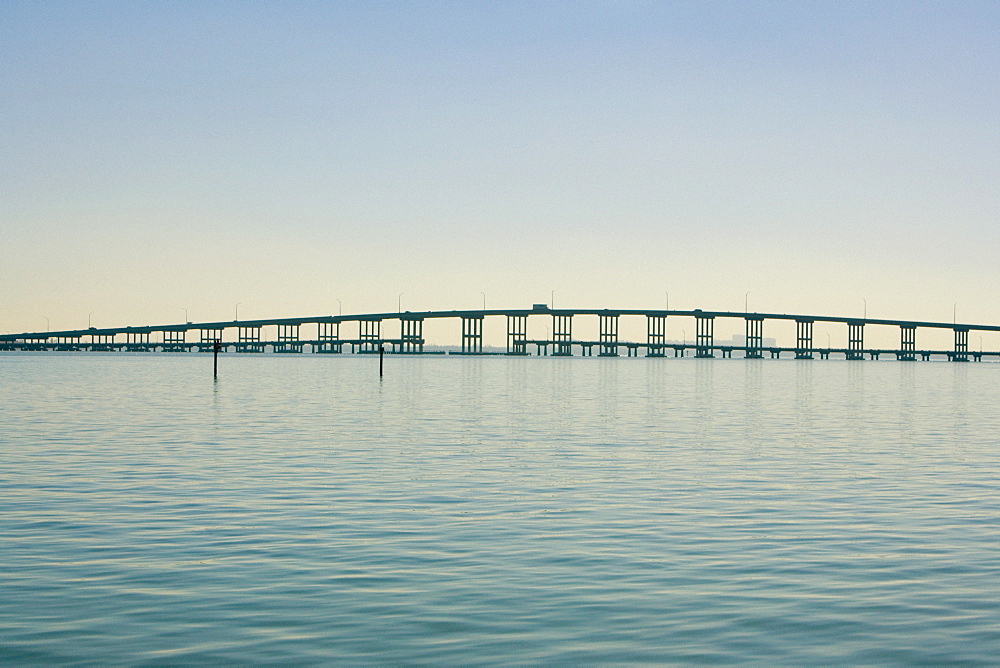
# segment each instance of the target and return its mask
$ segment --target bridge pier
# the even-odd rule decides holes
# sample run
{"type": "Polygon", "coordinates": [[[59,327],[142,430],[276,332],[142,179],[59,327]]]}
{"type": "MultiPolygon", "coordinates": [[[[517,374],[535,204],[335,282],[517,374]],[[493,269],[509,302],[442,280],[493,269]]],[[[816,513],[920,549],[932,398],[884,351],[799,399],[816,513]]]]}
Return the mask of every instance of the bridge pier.
{"type": "Polygon", "coordinates": [[[48,350],[48,341],[47,337],[24,337],[21,342],[20,349],[30,351],[43,351],[48,350]]]}
{"type": "Polygon", "coordinates": [[[903,361],[915,361],[915,341],[916,325],[900,325],[900,354],[897,355],[897,359],[903,361]]]}
{"type": "Polygon", "coordinates": [[[401,343],[400,348],[402,353],[422,353],[424,342],[422,332],[423,318],[415,317],[407,317],[405,316],[401,318],[401,343]]]}
{"type": "Polygon", "coordinates": [[[846,359],[851,360],[863,360],[864,341],[863,336],[865,323],[862,321],[848,321],[848,350],[846,354],[846,359]]]}
{"type": "Polygon", "coordinates": [[[663,315],[647,315],[647,357],[665,357],[666,332],[666,322],[667,316],[663,315]]]}
{"type": "Polygon", "coordinates": [[[462,316],[462,353],[469,354],[482,354],[482,329],[484,316],[462,316]]]}
{"type": "Polygon", "coordinates": [[[762,340],[763,318],[758,316],[746,316],[745,320],[746,328],[746,346],[745,357],[750,358],[762,358],[762,340]]]}
{"type": "Polygon", "coordinates": [[[301,353],[303,350],[303,345],[300,341],[300,324],[278,324],[277,344],[274,347],[274,353],[301,353]]]}
{"type": "Polygon", "coordinates": [[[186,343],[186,331],[182,330],[164,330],[162,334],[162,344],[164,352],[185,352],[187,348],[186,343]]]}
{"type": "Polygon", "coordinates": [[[339,332],[340,328],[340,322],[319,322],[317,325],[317,344],[313,352],[338,354],[342,352],[343,344],[340,340],[339,332]]]}
{"type": "MultiPolygon", "coordinates": [[[[83,349],[83,345],[81,341],[82,336],[64,336],[55,338],[55,350],[62,351],[78,351],[83,349]]],[[[147,332],[146,336],[148,342],[149,336],[147,332]]],[[[13,350],[15,348],[12,347],[9,349],[13,350]]]]}
{"type": "Polygon", "coordinates": [[[695,316],[696,320],[696,357],[701,358],[710,358],[714,357],[714,316],[699,314],[695,316]]]}
{"type": "Polygon", "coordinates": [[[599,356],[618,356],[618,323],[619,315],[615,313],[601,313],[599,317],[600,328],[599,332],[600,348],[599,356]]]}
{"type": "Polygon", "coordinates": [[[526,339],[527,319],[527,315],[507,315],[507,349],[506,354],[511,355],[527,355],[528,351],[526,347],[526,339]]]}
{"type": "Polygon", "coordinates": [[[91,336],[91,342],[90,349],[93,351],[110,351],[114,350],[114,341],[115,337],[113,334],[109,335],[93,334],[91,336]]]}
{"type": "Polygon", "coordinates": [[[954,327],[954,352],[952,357],[952,361],[959,362],[968,362],[968,328],[962,327],[954,327]]]}
{"type": "Polygon", "coordinates": [[[813,350],[813,320],[809,319],[796,319],[796,326],[797,334],[795,356],[796,359],[813,359],[812,348],[813,350]]]}
{"type": "Polygon", "coordinates": [[[200,333],[198,349],[201,352],[214,352],[214,344],[216,340],[221,342],[223,337],[223,328],[200,328],[200,333]]]}
{"type": "Polygon", "coordinates": [[[572,315],[566,315],[552,314],[553,338],[553,356],[572,356],[572,315]]]}
{"type": "Polygon", "coordinates": [[[379,353],[382,345],[381,334],[381,319],[375,318],[363,319],[359,321],[359,342],[358,352],[363,353],[379,353]]]}
{"type": "Polygon", "coordinates": [[[237,338],[236,353],[264,353],[264,345],[262,342],[262,326],[238,326],[237,338]]]}
{"type": "Polygon", "coordinates": [[[139,352],[147,352],[151,349],[150,342],[150,332],[126,332],[126,349],[139,352]]]}

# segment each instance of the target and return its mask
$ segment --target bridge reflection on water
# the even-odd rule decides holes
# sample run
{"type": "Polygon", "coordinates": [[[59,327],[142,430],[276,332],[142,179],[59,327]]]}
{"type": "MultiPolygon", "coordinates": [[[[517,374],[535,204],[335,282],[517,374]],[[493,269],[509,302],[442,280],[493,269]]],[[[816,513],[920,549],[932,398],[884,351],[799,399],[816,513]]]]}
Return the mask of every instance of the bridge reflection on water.
{"type": "Polygon", "coordinates": [[[0,335],[0,351],[65,351],[212,352],[216,341],[221,341],[222,350],[243,353],[377,353],[381,348],[390,353],[419,354],[443,354],[443,350],[425,350],[424,325],[426,320],[453,319],[461,320],[461,347],[449,354],[480,355],[488,354],[569,356],[574,355],[616,357],[624,353],[630,357],[682,357],[690,353],[701,358],[741,356],[747,358],[793,356],[797,359],[841,357],[851,360],[874,359],[888,355],[900,360],[929,360],[935,357],[958,361],[1000,358],[1000,351],[969,350],[969,332],[1000,332],[1000,326],[824,316],[692,310],[578,309],[553,309],[538,303],[531,309],[505,309],[385,313],[105,328],[0,335]],[[764,346],[764,324],[769,321],[794,321],[796,334],[794,347],[764,346]],[[813,337],[814,323],[837,323],[847,327],[847,347],[816,347],[813,337]],[[742,319],[745,324],[745,345],[716,344],[714,332],[716,319],[742,319]],[[483,346],[483,323],[489,317],[506,318],[506,348],[492,353],[483,346]],[[865,346],[865,328],[869,326],[899,328],[898,348],[871,348],[865,346]],[[953,330],[953,347],[946,349],[918,348],[917,330],[953,330]],[[692,343],[669,341],[666,337],[667,318],[693,318],[695,336],[692,343]],[[645,342],[619,339],[619,321],[622,316],[637,316],[646,318],[645,342]],[[573,338],[574,318],[588,316],[598,318],[598,339],[573,338]],[[551,333],[544,339],[528,338],[528,319],[550,317],[551,333]],[[384,322],[398,321],[398,337],[385,336],[384,322]],[[264,338],[264,327],[276,328],[277,337],[269,340],[264,338]]]}

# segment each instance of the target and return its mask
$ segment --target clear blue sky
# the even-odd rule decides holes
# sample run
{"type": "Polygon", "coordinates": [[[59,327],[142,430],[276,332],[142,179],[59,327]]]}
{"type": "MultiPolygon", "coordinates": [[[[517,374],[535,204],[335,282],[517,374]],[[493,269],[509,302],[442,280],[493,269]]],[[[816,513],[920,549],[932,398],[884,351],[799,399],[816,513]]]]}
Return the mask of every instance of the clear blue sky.
{"type": "Polygon", "coordinates": [[[241,317],[297,316],[346,312],[395,310],[399,292],[404,310],[477,307],[520,307],[555,296],[557,307],[661,307],[667,290],[675,308],[741,309],[748,290],[751,310],[859,315],[865,298],[869,315],[950,320],[957,301],[959,320],[1000,323],[1000,3],[994,2],[205,2],[7,2],[0,14],[0,332],[51,329],[99,326],[172,322],[231,318],[239,301],[241,317]]]}

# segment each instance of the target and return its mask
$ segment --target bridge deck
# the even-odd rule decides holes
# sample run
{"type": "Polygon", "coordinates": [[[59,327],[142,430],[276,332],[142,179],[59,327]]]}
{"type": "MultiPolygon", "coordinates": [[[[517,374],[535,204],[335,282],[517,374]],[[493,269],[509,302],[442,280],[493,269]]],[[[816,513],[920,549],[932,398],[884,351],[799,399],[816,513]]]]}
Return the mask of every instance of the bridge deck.
{"type": "Polygon", "coordinates": [[[662,356],[669,347],[679,357],[691,349],[704,358],[719,353],[728,358],[735,350],[751,357],[792,353],[798,357],[842,355],[853,358],[895,355],[902,360],[942,355],[957,360],[998,356],[1000,352],[970,351],[968,345],[968,332],[1000,332],[1000,325],[797,314],[691,310],[645,309],[556,309],[538,306],[528,309],[499,309],[399,312],[222,321],[19,333],[0,335],[0,350],[64,350],[97,351],[120,350],[202,350],[229,329],[239,332],[238,341],[222,341],[226,347],[241,351],[300,352],[307,344],[314,352],[341,352],[345,346],[360,352],[370,352],[389,345],[392,352],[423,353],[422,321],[437,319],[462,319],[462,354],[484,354],[481,320],[490,317],[508,317],[508,353],[526,354],[529,345],[539,354],[568,355],[575,347],[588,356],[597,347],[600,355],[617,355],[620,349],[635,357],[642,348],[651,356],[662,356]],[[795,347],[762,346],[761,324],[766,321],[796,321],[798,341],[795,347]],[[847,324],[849,344],[847,348],[817,348],[812,345],[812,325],[817,322],[847,324]],[[747,324],[747,346],[724,345],[714,342],[712,321],[718,318],[743,319],[747,324]],[[956,346],[951,350],[916,350],[914,333],[917,328],[954,330],[956,346]],[[901,348],[877,349],[863,346],[863,330],[866,325],[897,327],[901,330],[901,348]],[[691,345],[666,341],[663,324],[666,318],[693,317],[697,324],[697,338],[691,345]],[[619,341],[617,320],[621,316],[648,317],[650,324],[647,342],[619,341]],[[570,322],[573,316],[599,316],[602,330],[599,341],[572,339],[570,322]],[[552,339],[528,339],[525,323],[530,316],[553,317],[552,339]],[[400,321],[401,337],[390,338],[381,335],[382,321],[400,321]],[[339,337],[341,323],[358,323],[358,338],[344,339],[339,337]],[[317,338],[300,338],[298,328],[304,325],[318,325],[317,338]],[[261,329],[265,327],[278,327],[277,341],[262,341],[261,329]],[[200,341],[186,341],[188,331],[200,332],[200,341]],[[126,342],[114,339],[124,335],[126,342]]]}

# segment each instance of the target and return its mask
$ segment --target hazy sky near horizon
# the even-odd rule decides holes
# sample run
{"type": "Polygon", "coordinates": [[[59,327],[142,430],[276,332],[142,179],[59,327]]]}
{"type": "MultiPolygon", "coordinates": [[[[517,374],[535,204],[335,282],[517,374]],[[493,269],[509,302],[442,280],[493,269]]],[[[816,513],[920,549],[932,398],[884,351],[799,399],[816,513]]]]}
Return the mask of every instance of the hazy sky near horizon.
{"type": "Polygon", "coordinates": [[[870,316],[950,320],[956,301],[959,320],[1000,324],[1000,2],[964,2],[684,2],[27,2],[6,0],[0,14],[0,332],[102,326],[182,322],[231,319],[237,302],[244,318],[387,311],[468,308],[516,307],[550,300],[563,307],[663,307],[669,291],[672,308],[742,309],[747,291],[751,310],[861,316],[863,298],[870,316]]]}

